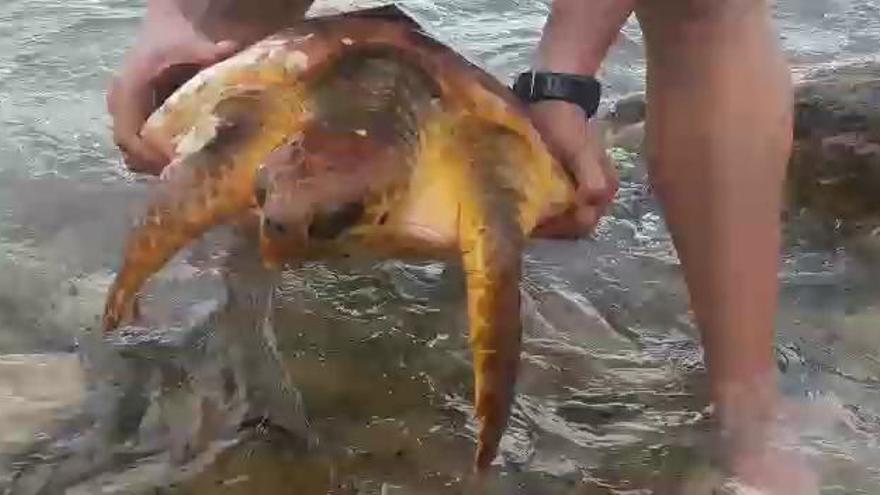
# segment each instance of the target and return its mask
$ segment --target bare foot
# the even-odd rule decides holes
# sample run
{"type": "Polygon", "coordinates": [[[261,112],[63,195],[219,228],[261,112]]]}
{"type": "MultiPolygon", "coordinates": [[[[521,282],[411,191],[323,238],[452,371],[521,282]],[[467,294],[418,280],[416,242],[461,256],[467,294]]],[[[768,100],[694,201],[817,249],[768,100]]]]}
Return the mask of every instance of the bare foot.
{"type": "Polygon", "coordinates": [[[819,478],[798,452],[769,445],[760,450],[741,453],[729,461],[729,468],[734,478],[723,486],[721,494],[735,494],[798,495],[819,495],[819,478]]]}
{"type": "Polygon", "coordinates": [[[725,463],[732,479],[725,484],[720,493],[725,494],[808,495],[819,495],[819,478],[799,448],[798,432],[803,426],[805,408],[810,409],[811,405],[800,405],[781,399],[777,404],[778,413],[772,420],[766,417],[744,420],[745,414],[731,421],[733,425],[724,434],[725,463]]]}

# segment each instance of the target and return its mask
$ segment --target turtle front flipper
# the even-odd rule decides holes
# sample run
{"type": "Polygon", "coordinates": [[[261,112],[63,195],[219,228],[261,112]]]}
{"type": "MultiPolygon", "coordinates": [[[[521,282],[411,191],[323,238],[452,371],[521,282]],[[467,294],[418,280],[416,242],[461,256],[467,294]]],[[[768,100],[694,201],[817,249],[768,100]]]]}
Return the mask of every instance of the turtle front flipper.
{"type": "Polygon", "coordinates": [[[507,424],[512,404],[521,351],[520,280],[525,235],[521,222],[524,199],[516,187],[510,174],[526,156],[528,148],[519,136],[494,124],[469,116],[451,122],[449,129],[437,129],[430,153],[449,163],[445,170],[456,179],[451,183],[455,188],[459,206],[458,237],[467,290],[470,346],[473,358],[475,410],[479,425],[475,469],[483,472],[495,458],[500,440],[507,424]]]}
{"type": "Polygon", "coordinates": [[[508,421],[518,371],[521,343],[520,299],[519,284],[521,269],[521,240],[515,230],[499,228],[504,225],[497,216],[484,206],[468,211],[463,207],[460,222],[460,240],[467,287],[470,344],[473,356],[476,414],[479,421],[478,445],[475,460],[477,470],[485,470],[496,456],[499,443],[508,421]]]}
{"type": "Polygon", "coordinates": [[[131,314],[136,295],[148,278],[164,266],[180,249],[212,227],[235,218],[254,206],[254,180],[257,168],[273,150],[301,131],[305,123],[302,101],[293,91],[282,95],[263,90],[247,90],[243,88],[224,97],[178,144],[179,157],[170,164],[147,209],[128,239],[122,266],[111,287],[106,301],[102,325],[105,333],[113,331],[131,314]]]}

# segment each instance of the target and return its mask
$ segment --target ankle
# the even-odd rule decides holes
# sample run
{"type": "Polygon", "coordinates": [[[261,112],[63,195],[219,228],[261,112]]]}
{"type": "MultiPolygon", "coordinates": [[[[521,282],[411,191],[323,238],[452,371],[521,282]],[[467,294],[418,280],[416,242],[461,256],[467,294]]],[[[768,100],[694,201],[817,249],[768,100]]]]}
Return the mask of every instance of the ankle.
{"type": "Polygon", "coordinates": [[[736,443],[755,444],[762,443],[766,436],[771,433],[782,420],[782,404],[774,371],[763,374],[757,374],[747,378],[740,378],[735,381],[724,381],[712,387],[712,402],[715,416],[718,422],[720,433],[729,441],[736,443]]]}

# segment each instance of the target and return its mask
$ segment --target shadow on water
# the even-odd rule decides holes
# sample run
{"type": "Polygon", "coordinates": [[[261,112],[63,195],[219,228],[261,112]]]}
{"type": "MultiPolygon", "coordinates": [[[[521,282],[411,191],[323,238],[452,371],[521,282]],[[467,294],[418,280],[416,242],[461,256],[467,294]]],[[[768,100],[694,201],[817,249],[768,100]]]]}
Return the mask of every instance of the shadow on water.
{"type": "MultiPolygon", "coordinates": [[[[471,378],[460,267],[435,263],[329,267],[318,263],[281,275],[264,273],[251,247],[227,230],[220,230],[179,258],[151,285],[143,312],[152,319],[149,332],[131,332],[108,343],[95,334],[95,326],[130,215],[143,204],[143,183],[119,171],[103,114],[102,92],[108,70],[116,65],[141,10],[132,1],[58,3],[12,0],[0,6],[0,304],[0,488],[12,493],[165,493],[169,494],[238,493],[518,494],[705,493],[722,478],[713,461],[715,447],[700,352],[677,262],[636,151],[613,149],[622,166],[623,186],[614,210],[593,239],[575,243],[535,242],[528,255],[523,285],[525,334],[520,391],[491,486],[475,487],[467,475],[475,438],[470,396],[471,378]]],[[[777,353],[786,394],[802,407],[799,447],[817,464],[829,494],[880,493],[880,352],[877,248],[816,234],[809,219],[792,221],[780,274],[783,284],[777,353]]],[[[545,4],[491,2],[438,4],[416,1],[411,6],[503,78],[525,65],[547,9],[545,4]]],[[[781,2],[778,16],[795,59],[809,62],[840,50],[857,57],[877,34],[868,2],[781,2]],[[854,32],[853,19],[870,21],[846,43],[833,33],[854,32]]],[[[608,67],[612,97],[640,88],[641,64],[638,31],[630,24],[608,67]]]]}

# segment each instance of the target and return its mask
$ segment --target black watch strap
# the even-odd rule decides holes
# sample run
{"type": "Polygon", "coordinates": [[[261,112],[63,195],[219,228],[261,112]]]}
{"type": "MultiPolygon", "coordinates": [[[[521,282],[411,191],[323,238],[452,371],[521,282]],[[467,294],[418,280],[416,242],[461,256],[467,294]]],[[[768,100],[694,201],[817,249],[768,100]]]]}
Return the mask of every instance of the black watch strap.
{"type": "Polygon", "coordinates": [[[526,103],[533,103],[544,100],[561,100],[576,104],[584,110],[587,118],[593,117],[598,110],[601,94],[601,86],[598,80],[589,76],[562,73],[529,71],[519,75],[515,81],[512,89],[517,96],[526,103]]]}

